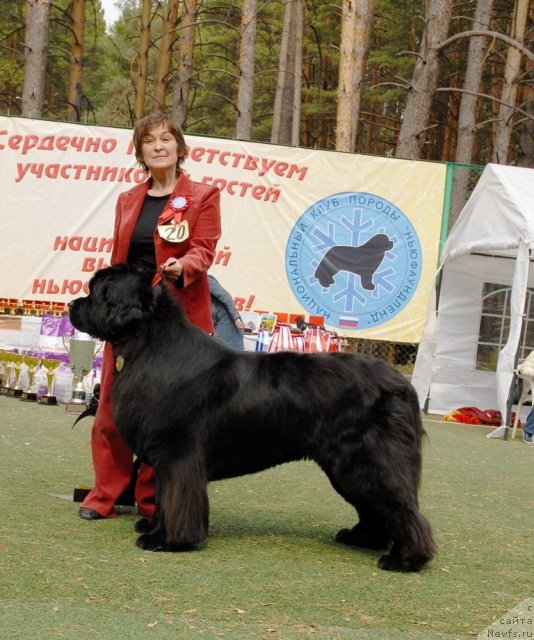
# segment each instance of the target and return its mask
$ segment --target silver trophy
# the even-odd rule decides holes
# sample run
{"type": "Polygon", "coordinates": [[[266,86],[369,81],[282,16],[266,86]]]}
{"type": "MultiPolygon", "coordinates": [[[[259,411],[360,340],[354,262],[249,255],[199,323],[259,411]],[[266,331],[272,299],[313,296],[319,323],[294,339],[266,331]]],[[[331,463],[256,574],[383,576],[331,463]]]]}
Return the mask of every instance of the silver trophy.
{"type": "Polygon", "coordinates": [[[83,383],[84,377],[92,371],[94,358],[97,352],[96,341],[87,334],[79,332],[65,340],[65,346],[68,347],[70,368],[73,374],[73,386],[72,397],[68,404],[66,409],[79,407],[83,409],[86,405],[86,394],[83,383]]]}

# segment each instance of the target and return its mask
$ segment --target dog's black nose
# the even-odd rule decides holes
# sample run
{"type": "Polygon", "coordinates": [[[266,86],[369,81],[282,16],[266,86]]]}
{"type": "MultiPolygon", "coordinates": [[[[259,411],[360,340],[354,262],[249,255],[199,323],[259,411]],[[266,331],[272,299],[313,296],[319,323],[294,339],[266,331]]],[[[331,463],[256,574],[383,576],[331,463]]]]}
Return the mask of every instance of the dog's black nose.
{"type": "Polygon", "coordinates": [[[73,300],[71,300],[71,301],[67,303],[67,305],[69,309],[73,306],[75,301],[73,300]]]}

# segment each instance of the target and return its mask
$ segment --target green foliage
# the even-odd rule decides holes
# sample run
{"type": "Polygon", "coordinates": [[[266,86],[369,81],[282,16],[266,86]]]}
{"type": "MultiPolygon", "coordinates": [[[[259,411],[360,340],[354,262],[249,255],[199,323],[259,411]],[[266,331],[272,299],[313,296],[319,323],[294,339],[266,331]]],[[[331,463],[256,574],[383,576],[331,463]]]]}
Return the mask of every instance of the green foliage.
{"type": "MultiPolygon", "coordinates": [[[[195,51],[195,74],[189,115],[186,122],[187,130],[194,133],[231,137],[235,135],[237,109],[236,105],[238,76],[239,34],[241,14],[238,6],[211,0],[205,0],[199,13],[199,23],[195,51]]],[[[279,47],[283,14],[283,2],[278,0],[260,4],[257,19],[257,34],[253,118],[254,125],[253,138],[266,140],[270,139],[270,125],[278,65],[277,51],[279,47]]]]}
{"type": "MultiPolygon", "coordinates": [[[[98,109],[109,102],[109,98],[106,89],[107,79],[115,73],[110,55],[111,44],[105,30],[105,24],[100,0],[86,1],[86,15],[85,47],[83,69],[84,74],[80,120],[87,123],[109,124],[97,120],[98,109]]],[[[70,0],[57,0],[53,3],[50,30],[46,88],[45,93],[47,100],[44,106],[43,116],[61,120],[66,116],[67,106],[66,99],[71,40],[72,35],[70,21],[70,0]]]]}
{"type": "Polygon", "coordinates": [[[24,25],[23,4],[17,0],[4,0],[0,5],[0,113],[15,115],[20,115],[20,99],[22,94],[23,80],[23,51],[19,44],[23,39],[24,25]]]}
{"type": "Polygon", "coordinates": [[[376,0],[375,13],[371,36],[366,74],[366,82],[362,97],[361,111],[371,113],[379,111],[385,126],[373,127],[373,138],[371,148],[363,148],[363,136],[360,136],[360,150],[379,154],[389,152],[396,139],[396,132],[391,130],[391,126],[400,121],[409,82],[417,59],[415,54],[419,48],[419,43],[424,26],[425,0],[410,0],[400,3],[395,0],[376,0]]]}
{"type": "MultiPolygon", "coordinates": [[[[360,112],[357,152],[389,154],[395,146],[407,94],[425,24],[426,0],[376,0],[360,112]]],[[[105,26],[101,0],[87,0],[83,92],[81,122],[131,127],[138,65],[141,0],[120,0],[121,15],[111,30],[105,26]]],[[[193,71],[185,130],[195,134],[234,137],[237,113],[238,65],[241,3],[230,0],[202,0],[199,4],[193,71]]],[[[341,22],[341,5],[320,0],[305,0],[302,72],[301,146],[334,149],[341,22]]],[[[277,80],[285,0],[258,0],[252,140],[269,142],[277,80]]],[[[24,80],[24,2],[20,0],[3,0],[0,5],[0,113],[18,115],[24,80]]],[[[451,132],[449,154],[454,152],[454,118],[458,111],[460,93],[453,90],[462,84],[469,40],[457,41],[442,52],[439,87],[453,89],[436,93],[430,125],[427,130],[427,157],[440,160],[444,137],[451,132]]],[[[43,117],[61,120],[65,118],[71,31],[69,14],[72,0],[54,0],[50,27],[49,54],[43,117]]],[[[152,110],[152,92],[165,4],[164,0],[153,1],[145,112],[152,110]]],[[[506,54],[506,45],[495,40],[488,49],[481,89],[486,94],[498,95],[506,54]]],[[[484,99],[477,108],[480,125],[477,139],[478,161],[485,162],[490,156],[497,102],[484,99]]],[[[476,2],[454,0],[451,34],[471,29],[476,2]]],[[[496,0],[491,29],[508,34],[515,0],[496,0]]],[[[174,46],[175,55],[169,78],[166,107],[172,110],[172,85],[177,62],[176,53],[182,26],[178,24],[174,46]]],[[[531,82],[529,73],[523,73],[519,84],[531,82]]],[[[515,137],[511,145],[519,147],[515,137]]]]}

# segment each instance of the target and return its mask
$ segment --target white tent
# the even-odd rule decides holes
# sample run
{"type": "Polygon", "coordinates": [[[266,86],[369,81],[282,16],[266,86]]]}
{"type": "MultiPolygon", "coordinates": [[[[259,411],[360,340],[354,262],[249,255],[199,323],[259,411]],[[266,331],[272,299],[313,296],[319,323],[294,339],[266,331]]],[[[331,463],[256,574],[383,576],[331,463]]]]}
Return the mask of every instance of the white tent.
{"type": "MultiPolygon", "coordinates": [[[[412,378],[422,407],[429,412],[443,414],[463,406],[475,406],[482,409],[497,408],[509,420],[508,403],[523,321],[527,288],[534,287],[534,271],[530,259],[534,244],[534,170],[491,164],[486,166],[470,198],[463,209],[444,246],[438,273],[441,279],[438,295],[433,295],[412,378]],[[498,355],[496,371],[477,370],[477,354],[485,282],[511,287],[510,304],[511,313],[508,338],[498,355]]],[[[500,437],[507,433],[504,427],[489,435],[500,437]]]]}

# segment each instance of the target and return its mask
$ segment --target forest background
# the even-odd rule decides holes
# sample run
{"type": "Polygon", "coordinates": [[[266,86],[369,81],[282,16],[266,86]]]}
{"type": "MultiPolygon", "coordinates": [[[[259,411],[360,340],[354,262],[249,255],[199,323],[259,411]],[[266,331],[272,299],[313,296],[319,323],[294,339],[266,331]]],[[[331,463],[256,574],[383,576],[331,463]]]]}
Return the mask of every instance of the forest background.
{"type": "MultiPolygon", "coordinates": [[[[118,20],[106,26],[101,0],[3,0],[0,6],[0,114],[128,127],[139,117],[156,107],[170,110],[187,133],[386,156],[456,162],[461,165],[482,165],[489,162],[534,166],[533,0],[340,0],[331,3],[320,0],[248,0],[229,2],[222,0],[117,0],[118,20]]],[[[456,198],[464,202],[468,184],[462,185],[459,172],[455,190],[456,198]]]]}

